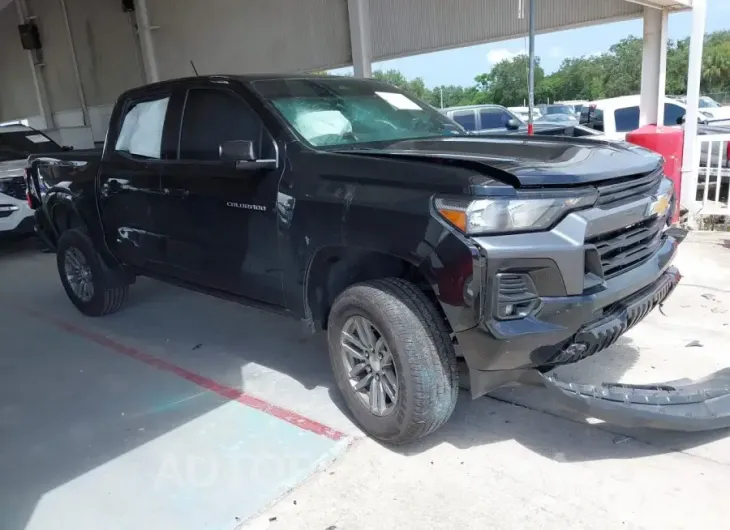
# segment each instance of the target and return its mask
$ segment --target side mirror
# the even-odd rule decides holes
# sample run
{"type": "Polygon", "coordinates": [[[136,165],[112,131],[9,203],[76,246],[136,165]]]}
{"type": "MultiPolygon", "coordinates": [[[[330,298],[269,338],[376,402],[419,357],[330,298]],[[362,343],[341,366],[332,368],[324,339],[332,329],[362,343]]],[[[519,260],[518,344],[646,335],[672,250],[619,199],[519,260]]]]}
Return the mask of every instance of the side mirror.
{"type": "Polygon", "coordinates": [[[239,162],[252,162],[256,160],[253,142],[241,140],[223,142],[219,147],[219,156],[221,161],[235,164],[239,162]]]}
{"type": "Polygon", "coordinates": [[[676,120],[677,125],[684,125],[685,121],[685,116],[683,115],[681,116],[679,116],[676,120]]]}
{"type": "Polygon", "coordinates": [[[512,118],[507,121],[505,125],[507,129],[511,130],[515,130],[519,129],[520,125],[520,124],[516,119],[512,118]]]}
{"type": "Polygon", "coordinates": [[[219,157],[222,162],[234,165],[236,169],[248,170],[274,169],[278,168],[278,161],[276,158],[268,159],[257,159],[254,148],[254,142],[244,140],[226,141],[219,146],[219,157]]]}

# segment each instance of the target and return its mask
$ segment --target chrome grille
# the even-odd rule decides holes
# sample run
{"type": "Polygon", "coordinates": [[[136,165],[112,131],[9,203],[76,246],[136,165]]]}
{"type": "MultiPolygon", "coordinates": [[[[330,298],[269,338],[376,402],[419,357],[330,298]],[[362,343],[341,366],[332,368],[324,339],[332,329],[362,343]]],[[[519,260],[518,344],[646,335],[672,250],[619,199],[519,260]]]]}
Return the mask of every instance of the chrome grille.
{"type": "Polygon", "coordinates": [[[613,181],[597,186],[599,195],[596,205],[600,207],[610,205],[614,206],[619,203],[628,202],[640,196],[648,195],[657,190],[663,177],[663,171],[659,170],[649,174],[637,175],[613,181]]]}
{"type": "Polygon", "coordinates": [[[665,217],[654,216],[636,224],[588,239],[586,243],[595,245],[600,257],[604,278],[608,279],[646,261],[658,250],[663,241],[663,228],[667,222],[665,217]]]}

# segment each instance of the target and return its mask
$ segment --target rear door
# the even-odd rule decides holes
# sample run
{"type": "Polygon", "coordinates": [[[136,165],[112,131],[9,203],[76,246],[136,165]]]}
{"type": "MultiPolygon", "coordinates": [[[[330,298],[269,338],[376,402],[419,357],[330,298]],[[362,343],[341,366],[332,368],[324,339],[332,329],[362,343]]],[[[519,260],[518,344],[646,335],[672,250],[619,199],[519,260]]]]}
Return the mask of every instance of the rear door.
{"type": "Polygon", "coordinates": [[[276,205],[278,185],[284,164],[279,163],[277,169],[245,168],[220,161],[220,148],[224,142],[241,140],[253,142],[255,155],[260,159],[277,159],[278,148],[260,118],[237,92],[223,85],[192,87],[185,93],[176,159],[165,164],[162,173],[162,187],[165,206],[161,213],[165,243],[165,259],[168,273],[186,281],[236,294],[277,306],[283,305],[282,279],[278,251],[276,205]]]}
{"type": "Polygon", "coordinates": [[[143,268],[161,260],[159,226],[155,218],[160,205],[160,178],[161,164],[170,156],[166,146],[169,141],[169,132],[176,127],[170,126],[169,113],[172,92],[163,90],[155,93],[147,93],[139,99],[131,98],[121,104],[121,110],[111,123],[120,123],[119,131],[109,131],[114,144],[106,146],[100,169],[98,189],[100,212],[106,241],[114,253],[126,263],[143,268]]]}

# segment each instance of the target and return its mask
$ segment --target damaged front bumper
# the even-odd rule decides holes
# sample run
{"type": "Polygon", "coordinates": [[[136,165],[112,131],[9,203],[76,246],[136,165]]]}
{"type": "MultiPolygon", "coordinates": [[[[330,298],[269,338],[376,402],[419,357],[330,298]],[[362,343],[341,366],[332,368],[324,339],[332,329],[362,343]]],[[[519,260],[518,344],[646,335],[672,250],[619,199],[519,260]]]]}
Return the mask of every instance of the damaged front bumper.
{"type": "MultiPolygon", "coordinates": [[[[730,367],[696,381],[687,379],[660,383],[645,384],[603,383],[599,386],[562,381],[550,372],[541,374],[542,381],[554,399],[566,407],[592,417],[623,426],[652,428],[681,431],[703,431],[730,427],[730,367]]],[[[605,348],[667,298],[679,281],[679,275],[675,269],[670,269],[651,287],[633,297],[618,311],[605,320],[593,324],[576,335],[574,345],[583,345],[589,354],[605,348]]]]}
{"type": "Polygon", "coordinates": [[[542,374],[542,380],[551,395],[557,402],[570,409],[614,424],[631,427],[644,427],[668,430],[693,432],[720,429],[730,427],[730,369],[726,368],[696,381],[686,379],[662,383],[638,385],[615,383],[603,383],[599,385],[590,385],[561,381],[551,374],[542,374]]]}

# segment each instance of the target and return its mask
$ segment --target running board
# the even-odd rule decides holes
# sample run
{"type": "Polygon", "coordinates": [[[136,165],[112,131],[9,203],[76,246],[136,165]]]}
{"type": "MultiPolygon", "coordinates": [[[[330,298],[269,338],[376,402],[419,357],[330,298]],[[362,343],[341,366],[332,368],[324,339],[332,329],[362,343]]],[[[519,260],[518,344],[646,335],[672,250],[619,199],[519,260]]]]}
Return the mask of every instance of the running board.
{"type": "Polygon", "coordinates": [[[554,399],[567,408],[614,424],[631,427],[644,427],[667,430],[692,432],[719,429],[730,427],[730,368],[725,368],[695,381],[686,379],[661,383],[637,385],[618,383],[603,383],[599,385],[590,385],[562,381],[550,373],[540,374],[543,383],[554,399]]]}

